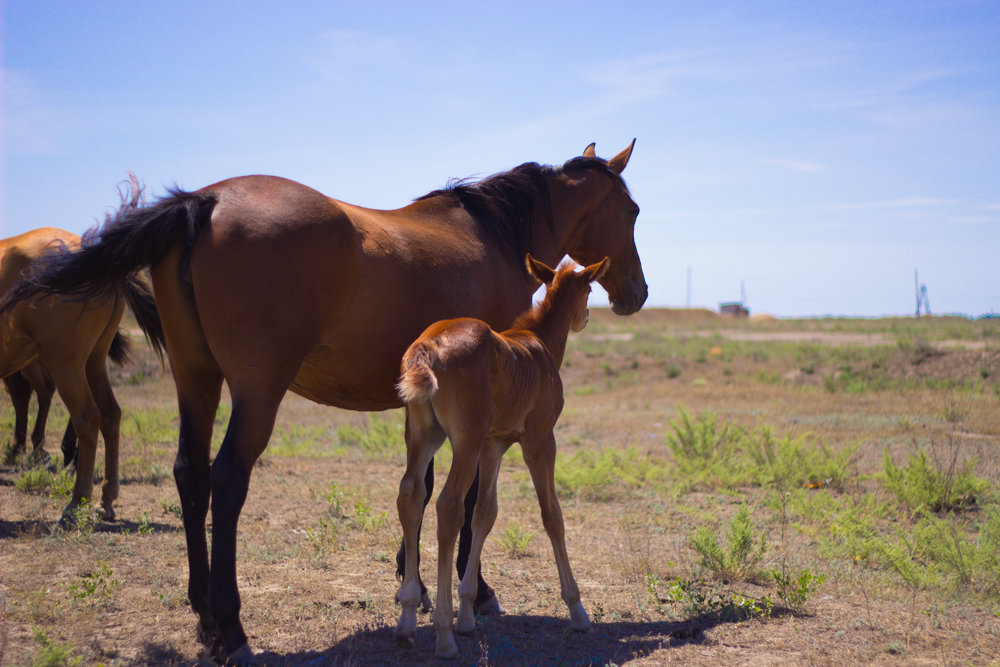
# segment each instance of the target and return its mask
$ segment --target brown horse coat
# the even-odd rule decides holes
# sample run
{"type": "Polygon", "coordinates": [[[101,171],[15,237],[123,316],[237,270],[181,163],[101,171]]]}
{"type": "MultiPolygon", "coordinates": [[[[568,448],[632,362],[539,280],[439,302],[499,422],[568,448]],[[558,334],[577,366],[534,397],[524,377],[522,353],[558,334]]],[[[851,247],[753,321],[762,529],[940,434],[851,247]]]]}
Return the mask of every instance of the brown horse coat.
{"type": "MultiPolygon", "coordinates": [[[[127,299],[111,294],[81,302],[56,295],[44,295],[21,301],[7,300],[0,314],[0,377],[7,378],[24,371],[35,374],[42,388],[49,377],[68,409],[79,444],[76,479],[71,500],[63,515],[63,519],[72,519],[72,510],[92,495],[98,433],[104,436],[105,448],[105,476],[99,513],[106,519],[114,519],[113,503],[119,493],[119,427],[121,412],[113,393],[106,369],[109,351],[115,341],[127,299]]],[[[5,294],[51,250],[80,247],[80,238],[70,232],[54,228],[42,228],[0,241],[0,294],[5,294]]],[[[131,282],[125,289],[129,303],[152,309],[152,296],[131,282]]],[[[118,338],[117,342],[120,347],[125,339],[118,338]]],[[[41,446],[40,440],[35,440],[36,448],[41,446]]],[[[45,396],[40,393],[40,406],[45,396]]]]}
{"type": "Polygon", "coordinates": [[[629,160],[632,145],[608,161],[596,157],[593,146],[558,168],[529,163],[478,182],[432,193],[399,210],[379,211],[340,202],[293,181],[261,175],[230,179],[193,192],[174,191],[155,204],[125,212],[102,229],[98,238],[77,252],[57,257],[14,297],[27,299],[43,290],[90,296],[115,290],[138,271],[149,267],[178,395],[180,438],[174,471],[183,510],[190,574],[188,594],[199,620],[198,631],[219,658],[240,661],[251,655],[239,617],[240,603],[236,574],[236,529],[254,463],[267,445],[281,399],[289,389],[318,402],[359,410],[379,410],[403,405],[395,391],[399,360],[410,342],[431,322],[457,316],[475,316],[502,330],[530,305],[535,285],[522,266],[526,251],[553,266],[566,254],[585,264],[610,255],[613,268],[601,279],[616,312],[629,315],[642,307],[647,291],[632,233],[638,211],[620,175],[629,160]],[[223,381],[232,395],[232,413],[219,454],[210,464],[211,437],[223,381]],[[210,562],[205,523],[210,501],[213,524],[210,562]]]}
{"type": "Polygon", "coordinates": [[[555,442],[553,430],[563,406],[563,391],[559,373],[569,332],[582,330],[587,323],[587,301],[592,281],[600,279],[608,269],[608,259],[575,273],[573,263],[556,271],[528,256],[528,271],[548,287],[544,301],[517,319],[512,329],[496,333],[484,321],[467,317],[437,322],[426,329],[404,354],[398,391],[407,405],[407,467],[402,479],[397,503],[408,559],[398,595],[402,610],[397,627],[397,642],[412,646],[421,591],[417,580],[419,528],[428,491],[423,485],[423,472],[447,435],[453,450],[453,463],[437,502],[439,554],[437,600],[433,618],[437,633],[436,656],[454,658],[458,651],[452,633],[453,612],[450,562],[464,512],[462,501],[478,469],[480,476],[479,496],[474,511],[469,565],[461,582],[457,631],[468,635],[476,629],[473,604],[478,584],[476,576],[482,549],[497,515],[497,477],[502,456],[513,443],[519,441],[539,499],[544,525],[553,546],[563,598],[569,608],[573,630],[586,631],[591,627],[566,555],[563,520],[554,484],[555,442]]]}

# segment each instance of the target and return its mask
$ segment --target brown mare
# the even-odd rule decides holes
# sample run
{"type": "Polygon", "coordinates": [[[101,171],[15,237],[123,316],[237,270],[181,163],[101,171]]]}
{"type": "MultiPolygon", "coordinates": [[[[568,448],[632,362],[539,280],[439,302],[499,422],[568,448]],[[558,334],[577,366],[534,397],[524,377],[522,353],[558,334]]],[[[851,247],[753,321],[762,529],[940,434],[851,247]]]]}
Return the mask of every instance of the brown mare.
{"type": "Polygon", "coordinates": [[[46,290],[88,296],[115,290],[120,281],[149,266],[178,396],[180,435],[174,472],[182,506],[189,561],[189,599],[199,619],[198,632],[217,658],[240,662],[253,656],[239,617],[240,603],[236,574],[237,522],[247,494],[252,468],[269,441],[279,404],[288,390],[318,402],[355,410],[381,410],[403,406],[395,390],[402,353],[428,324],[449,317],[474,316],[501,330],[529,307],[536,284],[522,264],[527,251],[552,266],[567,254],[585,265],[610,255],[614,266],[601,280],[616,313],[632,314],[642,306],[648,293],[632,234],[638,209],[620,175],[630,157],[632,145],[608,161],[596,157],[593,145],[558,168],[529,163],[474,183],[459,183],[429,194],[398,210],[372,210],[335,200],[298,183],[276,177],[252,176],[230,179],[193,192],[175,190],[155,204],[126,212],[104,226],[97,241],[56,259],[21,288],[20,298],[46,290]],[[229,386],[233,411],[215,462],[210,461],[211,435],[223,381],[229,386]],[[212,511],[211,561],[204,529],[208,510],[212,511]]]}
{"type": "Polygon", "coordinates": [[[572,629],[585,632],[591,627],[569,564],[564,535],[564,525],[554,483],[556,445],[553,430],[563,406],[563,389],[559,372],[570,330],[581,331],[588,321],[587,301],[592,281],[600,279],[610,267],[608,258],[575,274],[573,263],[554,270],[527,255],[528,271],[548,287],[544,300],[516,320],[511,329],[498,334],[481,320],[470,318],[443,320],[428,327],[403,355],[399,393],[407,408],[407,469],[401,481],[397,503],[408,559],[398,597],[402,609],[397,628],[397,642],[412,647],[421,592],[417,577],[418,535],[427,493],[423,481],[424,472],[447,436],[452,446],[453,462],[437,501],[438,531],[438,589],[433,621],[437,632],[436,657],[454,658],[458,651],[452,632],[453,616],[451,562],[455,541],[464,520],[463,500],[478,470],[480,482],[472,523],[472,538],[468,566],[459,586],[460,603],[456,631],[469,635],[476,629],[473,604],[478,584],[475,576],[484,543],[497,517],[497,479],[502,456],[514,442],[519,442],[539,500],[544,526],[554,550],[563,599],[569,608],[572,629]]]}
{"type": "MultiPolygon", "coordinates": [[[[147,319],[143,313],[152,313],[155,322],[155,304],[149,291],[136,281],[129,281],[122,298],[112,295],[83,302],[54,295],[19,301],[6,299],[0,314],[0,377],[7,378],[26,371],[44,388],[46,381],[53,383],[70,414],[70,424],[78,439],[77,474],[71,500],[63,514],[63,521],[72,521],[74,509],[92,496],[98,434],[103,436],[105,444],[105,471],[99,515],[106,520],[114,520],[113,502],[119,497],[119,440],[120,408],[113,394],[107,371],[107,360],[113,347],[119,361],[127,354],[126,341],[117,333],[126,302],[137,311],[137,319],[147,319]]],[[[0,241],[0,294],[5,294],[31,268],[44,262],[43,258],[49,250],[80,247],[80,238],[72,233],[54,228],[42,228],[0,241]]],[[[36,450],[42,443],[35,439],[36,450]]],[[[16,392],[23,394],[23,384],[16,392]]],[[[40,393],[40,406],[45,397],[40,393]]]]}

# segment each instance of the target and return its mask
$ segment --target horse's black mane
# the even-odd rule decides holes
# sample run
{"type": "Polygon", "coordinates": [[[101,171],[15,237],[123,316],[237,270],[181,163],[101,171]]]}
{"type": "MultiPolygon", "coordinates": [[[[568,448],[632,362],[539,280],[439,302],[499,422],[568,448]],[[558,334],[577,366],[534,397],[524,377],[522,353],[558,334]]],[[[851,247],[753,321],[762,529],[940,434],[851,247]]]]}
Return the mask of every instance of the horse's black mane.
{"type": "Polygon", "coordinates": [[[553,225],[551,204],[546,179],[561,171],[577,171],[596,168],[620,181],[620,177],[609,169],[602,159],[588,157],[577,157],[567,161],[561,168],[530,162],[476,181],[469,179],[453,179],[442,189],[431,192],[417,199],[417,201],[439,196],[453,197],[476,220],[487,234],[516,262],[523,261],[534,225],[540,223],[551,229],[553,225]]]}

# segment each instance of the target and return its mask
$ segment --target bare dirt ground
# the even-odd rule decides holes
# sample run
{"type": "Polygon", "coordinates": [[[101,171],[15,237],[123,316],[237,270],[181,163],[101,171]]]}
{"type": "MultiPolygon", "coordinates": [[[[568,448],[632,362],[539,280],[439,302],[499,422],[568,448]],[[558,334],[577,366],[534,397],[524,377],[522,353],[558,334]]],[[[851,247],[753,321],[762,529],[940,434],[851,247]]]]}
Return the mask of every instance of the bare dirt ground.
{"type": "MultiPolygon", "coordinates": [[[[459,665],[663,665],[997,664],[1000,653],[1000,599],[961,587],[931,589],[907,585],[885,567],[821,555],[818,537],[805,527],[765,520],[767,499],[763,489],[687,489],[678,484],[626,485],[598,494],[563,495],[569,556],[594,628],[585,634],[573,634],[525,466],[509,454],[501,473],[500,515],[484,552],[484,572],[508,613],[480,620],[474,637],[458,637],[459,665]],[[717,526],[749,499],[769,541],[768,566],[783,560],[827,577],[799,610],[777,604],[769,615],[726,617],[704,607],[694,612],[667,596],[667,581],[700,576],[690,538],[698,526],[717,526]],[[535,533],[525,546],[515,548],[513,536],[535,533]]],[[[976,473],[1000,490],[1000,397],[985,387],[1000,378],[998,339],[915,345],[874,324],[865,331],[829,331],[826,323],[768,321],[735,326],[704,314],[649,310],[627,320],[594,310],[589,329],[573,339],[564,369],[567,403],[556,433],[562,455],[631,448],[655,460],[671,461],[665,437],[682,407],[688,414],[713,413],[734,424],[771,426],[777,433],[810,434],[835,449],[859,443],[856,485],[872,487],[885,450],[902,460],[917,444],[932,449],[957,448],[980,462],[976,473]],[[836,388],[840,378],[875,377],[892,384],[855,392],[836,388]],[[828,350],[870,348],[878,354],[828,350]]],[[[325,407],[288,395],[269,447],[256,468],[240,524],[238,567],[243,623],[261,663],[280,665],[433,665],[434,632],[428,615],[420,615],[416,648],[405,650],[395,644],[395,552],[400,536],[394,501],[404,461],[399,412],[387,413],[377,423],[398,437],[397,449],[357,445],[345,427],[369,428],[369,416],[325,407]]],[[[123,411],[123,478],[116,522],[98,524],[93,532],[55,529],[63,501],[14,488],[24,470],[12,464],[0,466],[0,660],[4,664],[209,665],[194,635],[195,618],[186,603],[187,563],[171,470],[176,432],[176,408],[171,379],[148,354],[116,374],[123,411]],[[153,428],[149,414],[168,428],[153,428]]],[[[435,522],[431,505],[425,520],[422,548],[424,581],[434,590],[435,522]]],[[[760,581],[717,584],[752,598],[774,597],[774,586],[760,581]]],[[[66,413],[53,409],[48,450],[56,453],[66,413]]]]}

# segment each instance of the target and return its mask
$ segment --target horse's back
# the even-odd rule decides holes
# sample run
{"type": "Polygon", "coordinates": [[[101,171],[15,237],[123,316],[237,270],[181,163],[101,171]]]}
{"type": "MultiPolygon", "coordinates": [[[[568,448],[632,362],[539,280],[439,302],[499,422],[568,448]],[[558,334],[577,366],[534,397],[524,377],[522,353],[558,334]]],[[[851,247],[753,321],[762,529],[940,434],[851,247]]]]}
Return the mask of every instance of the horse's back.
{"type": "Polygon", "coordinates": [[[62,244],[72,249],[79,245],[79,236],[63,229],[51,227],[43,227],[26,232],[16,236],[0,240],[0,293],[5,293],[31,264],[51,248],[62,244]]]}

